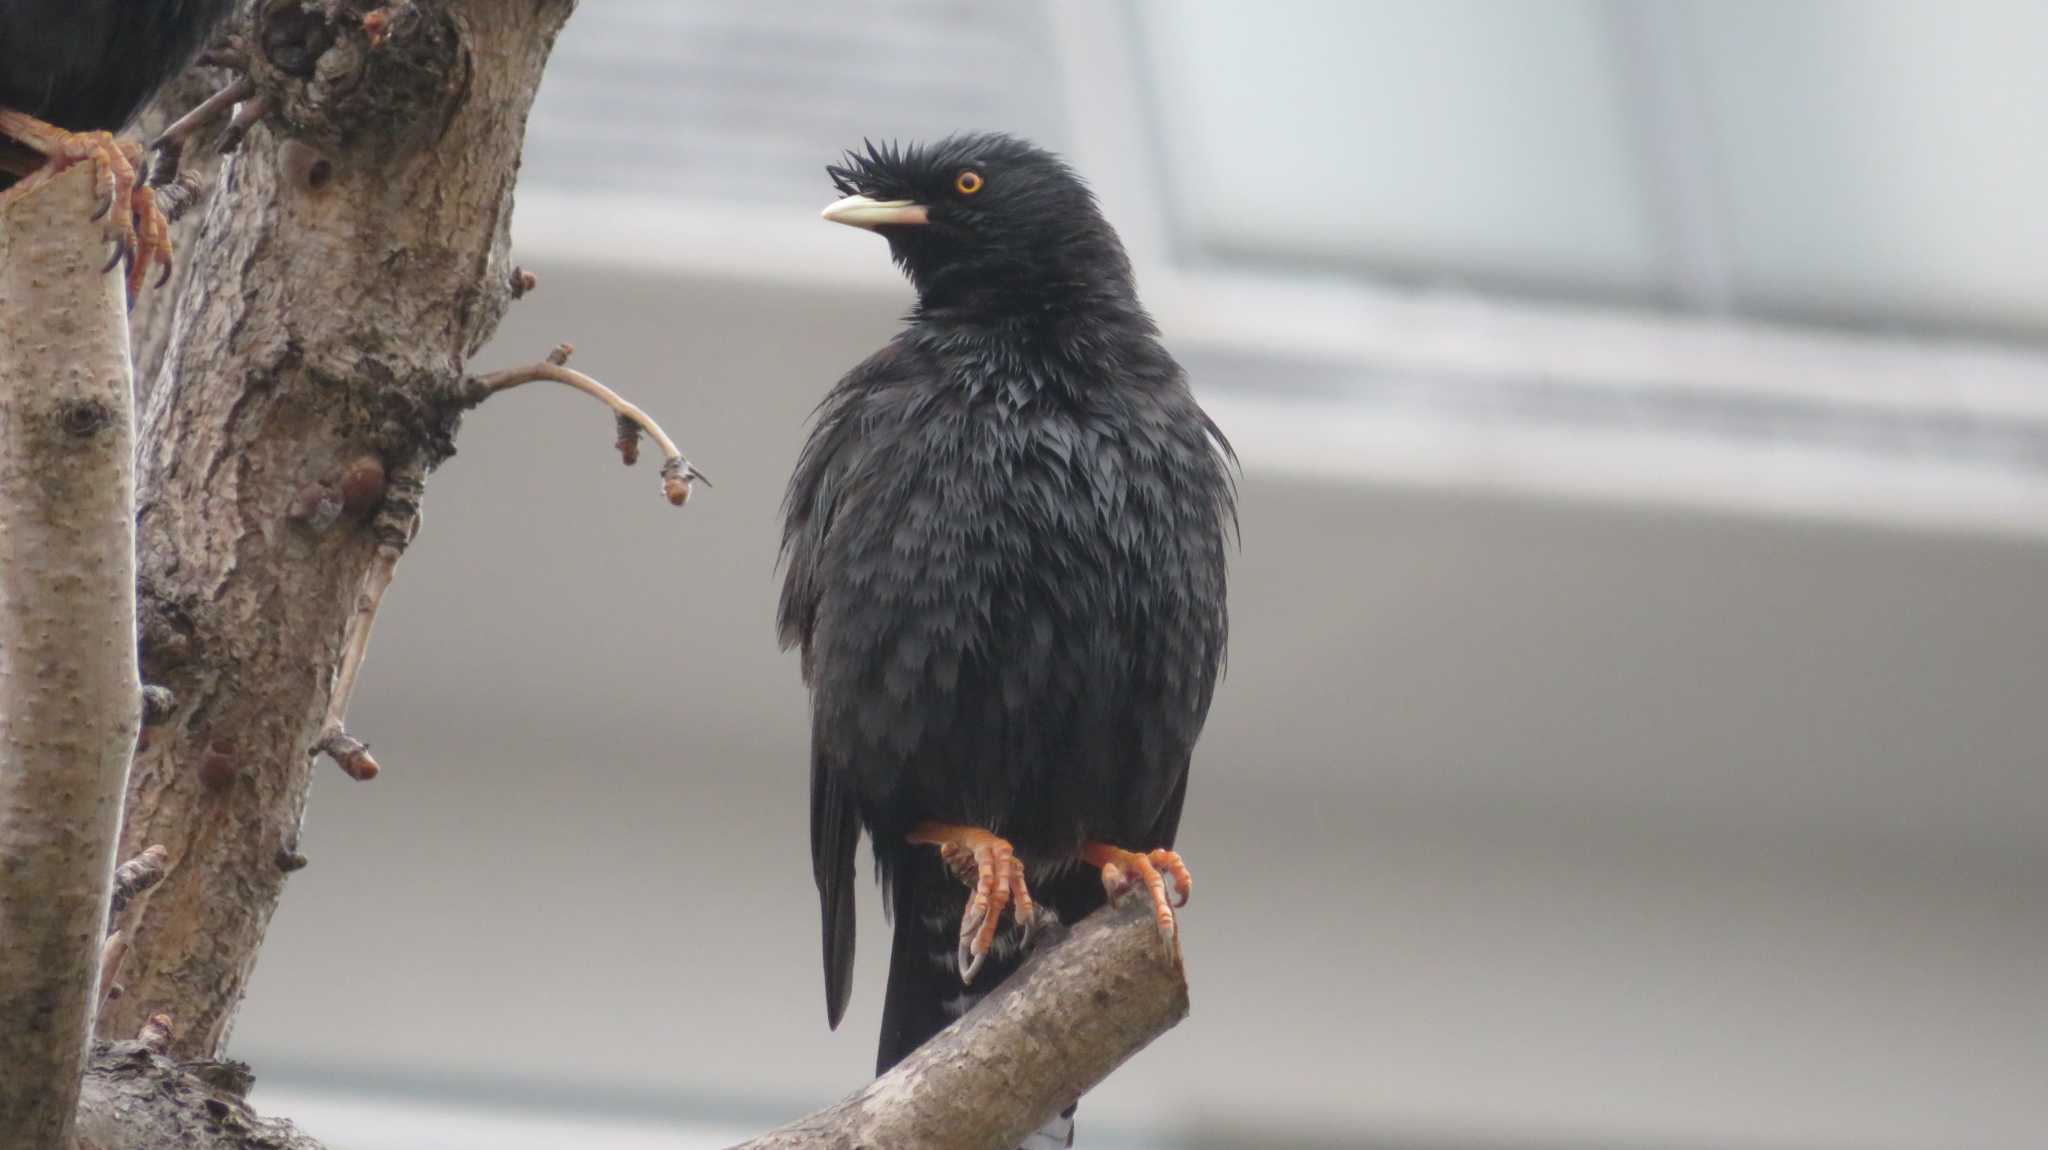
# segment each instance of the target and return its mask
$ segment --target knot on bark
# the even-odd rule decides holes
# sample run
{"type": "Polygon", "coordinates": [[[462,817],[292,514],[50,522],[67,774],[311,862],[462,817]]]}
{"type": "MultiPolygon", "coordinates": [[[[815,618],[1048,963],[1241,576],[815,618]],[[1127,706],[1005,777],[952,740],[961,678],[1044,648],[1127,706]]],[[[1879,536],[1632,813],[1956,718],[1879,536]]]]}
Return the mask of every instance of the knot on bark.
{"type": "Polygon", "coordinates": [[[81,400],[67,403],[61,407],[58,417],[59,425],[67,435],[81,439],[90,438],[108,427],[114,419],[114,412],[108,405],[97,400],[81,400]]]}
{"type": "MultiPolygon", "coordinates": [[[[353,0],[266,0],[257,13],[249,71],[266,103],[273,105],[292,135],[325,150],[375,153],[384,168],[392,154],[420,149],[440,138],[468,85],[470,62],[460,31],[440,3],[421,2],[383,8],[353,0]],[[393,19],[394,8],[402,8],[405,19],[393,19]]],[[[337,174],[330,168],[321,183],[337,174]]]]}

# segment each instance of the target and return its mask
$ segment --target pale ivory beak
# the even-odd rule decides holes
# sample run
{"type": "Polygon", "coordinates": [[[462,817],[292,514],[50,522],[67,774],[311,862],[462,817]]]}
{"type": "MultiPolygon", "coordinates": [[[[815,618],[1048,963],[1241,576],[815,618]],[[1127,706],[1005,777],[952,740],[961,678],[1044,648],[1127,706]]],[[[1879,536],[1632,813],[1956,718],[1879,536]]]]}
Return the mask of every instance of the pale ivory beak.
{"type": "Polygon", "coordinates": [[[891,225],[923,225],[928,223],[928,206],[909,200],[877,201],[861,195],[851,195],[834,202],[826,207],[821,214],[824,220],[867,229],[891,225]]]}

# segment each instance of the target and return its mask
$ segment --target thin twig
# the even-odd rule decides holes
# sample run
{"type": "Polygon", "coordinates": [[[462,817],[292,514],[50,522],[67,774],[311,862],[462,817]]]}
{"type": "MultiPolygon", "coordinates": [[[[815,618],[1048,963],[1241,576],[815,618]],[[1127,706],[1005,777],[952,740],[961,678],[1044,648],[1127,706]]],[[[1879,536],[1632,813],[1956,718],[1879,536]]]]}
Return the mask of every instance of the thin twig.
{"type": "Polygon", "coordinates": [[[372,529],[378,540],[378,550],[358,593],[355,613],[350,618],[338,667],[319,735],[309,754],[327,753],[351,777],[364,782],[377,776],[380,768],[365,744],[347,733],[344,722],[382,598],[394,578],[396,565],[420,527],[424,474],[417,466],[401,468],[386,484],[372,529]]]}
{"type": "Polygon", "coordinates": [[[251,128],[268,114],[272,106],[272,100],[268,94],[257,94],[239,104],[220,138],[217,151],[225,155],[236,151],[251,128]]]}
{"type": "Polygon", "coordinates": [[[256,94],[255,82],[245,74],[199,103],[164,129],[149,145],[151,150],[181,143],[207,124],[225,113],[233,105],[256,94]]]}
{"type": "Polygon", "coordinates": [[[664,492],[670,503],[681,507],[690,498],[692,481],[701,480],[710,487],[710,480],[687,460],[664,429],[644,411],[592,377],[565,366],[574,349],[572,344],[562,343],[542,362],[474,378],[469,385],[472,405],[501,392],[541,379],[568,385],[605,403],[618,417],[620,434],[616,445],[625,463],[630,466],[637,460],[637,432],[643,432],[656,442],[665,457],[661,471],[664,492]]]}
{"type": "Polygon", "coordinates": [[[162,844],[153,844],[134,858],[120,865],[115,872],[109,912],[108,932],[101,950],[99,1009],[120,994],[117,978],[149,891],[161,881],[168,871],[168,851],[162,844]]]}

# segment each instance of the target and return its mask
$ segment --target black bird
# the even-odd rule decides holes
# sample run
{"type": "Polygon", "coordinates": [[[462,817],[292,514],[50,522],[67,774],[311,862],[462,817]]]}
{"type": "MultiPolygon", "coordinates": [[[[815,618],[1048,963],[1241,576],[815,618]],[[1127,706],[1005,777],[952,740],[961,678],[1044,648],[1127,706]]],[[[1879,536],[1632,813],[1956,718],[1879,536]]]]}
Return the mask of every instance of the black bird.
{"type": "Polygon", "coordinates": [[[169,266],[168,228],[148,188],[137,184],[140,151],[131,143],[115,139],[162,85],[186,67],[232,8],[232,0],[0,0],[0,186],[18,194],[78,162],[90,160],[98,166],[107,211],[111,209],[120,256],[131,257],[131,297],[148,265],[169,266]]]}
{"type": "Polygon", "coordinates": [[[1234,525],[1233,457],[1137,298],[1128,257],[1085,184],[1057,157],[1014,137],[986,133],[906,148],[870,146],[827,170],[844,198],[824,210],[825,219],[880,232],[919,296],[903,331],[839,382],[822,403],[786,494],[780,641],[799,647],[812,702],[812,853],[821,902],[828,1020],[835,1028],[847,1004],[854,948],[853,854],[866,829],[895,927],[877,1073],[895,1064],[1019,965],[1029,925],[1045,906],[1070,923],[1126,890],[1148,889],[1169,939],[1191,883],[1173,847],[1193,749],[1209,708],[1226,642],[1226,536],[1234,525]]]}

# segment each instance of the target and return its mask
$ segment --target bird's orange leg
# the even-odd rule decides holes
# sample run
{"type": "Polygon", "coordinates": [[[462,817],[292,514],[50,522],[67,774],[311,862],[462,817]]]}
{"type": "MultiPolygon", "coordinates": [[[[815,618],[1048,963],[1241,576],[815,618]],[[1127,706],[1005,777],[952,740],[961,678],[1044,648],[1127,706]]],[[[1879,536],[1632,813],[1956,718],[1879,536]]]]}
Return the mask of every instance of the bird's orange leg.
{"type": "Polygon", "coordinates": [[[1103,884],[1113,902],[1142,886],[1149,892],[1161,936],[1170,941],[1178,931],[1174,909],[1186,905],[1192,891],[1192,877],[1180,856],[1174,851],[1162,849],[1139,853],[1102,843],[1087,843],[1081,848],[1080,858],[1101,870],[1103,884]]]}
{"type": "Polygon", "coordinates": [[[971,984],[992,949],[1002,913],[1007,908],[1028,933],[1036,912],[1025,878],[1025,869],[1009,842],[981,828],[926,822],[916,825],[907,837],[911,843],[938,846],[941,857],[974,891],[962,917],[958,960],[963,984],[971,984]]]}
{"type": "Polygon", "coordinates": [[[137,170],[142,158],[139,146],[103,131],[71,132],[9,108],[0,107],[0,134],[46,157],[43,165],[0,196],[23,195],[80,162],[93,162],[102,204],[94,219],[112,213],[108,229],[117,251],[108,266],[127,258],[129,298],[132,302],[151,266],[159,266],[167,277],[170,266],[169,225],[157,207],[153,193],[138,182],[137,170]]]}

